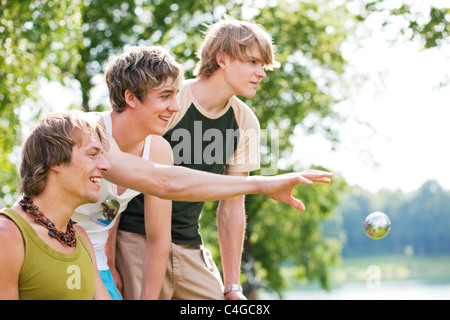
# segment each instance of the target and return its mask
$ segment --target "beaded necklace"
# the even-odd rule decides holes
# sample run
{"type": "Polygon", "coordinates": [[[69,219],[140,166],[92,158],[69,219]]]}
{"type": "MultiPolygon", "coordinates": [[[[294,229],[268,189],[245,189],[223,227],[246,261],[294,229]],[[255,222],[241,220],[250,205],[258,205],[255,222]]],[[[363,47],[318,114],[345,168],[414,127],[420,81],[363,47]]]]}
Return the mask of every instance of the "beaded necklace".
{"type": "Polygon", "coordinates": [[[71,247],[75,247],[77,243],[76,235],[73,225],[77,223],[70,219],[66,229],[66,232],[64,233],[56,229],[54,223],[50,220],[39,210],[38,206],[33,204],[33,199],[24,196],[19,202],[19,204],[25,212],[35,219],[34,220],[49,230],[48,235],[53,238],[54,238],[64,245],[71,247]]]}

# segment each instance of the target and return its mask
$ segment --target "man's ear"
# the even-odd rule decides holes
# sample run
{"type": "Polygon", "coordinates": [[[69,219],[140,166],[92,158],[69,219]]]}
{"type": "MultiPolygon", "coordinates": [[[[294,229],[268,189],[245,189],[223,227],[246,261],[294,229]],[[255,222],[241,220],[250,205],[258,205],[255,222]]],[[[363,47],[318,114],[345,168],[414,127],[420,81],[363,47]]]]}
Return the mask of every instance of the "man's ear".
{"type": "Polygon", "coordinates": [[[136,107],[136,104],[138,100],[134,93],[127,89],[124,94],[125,100],[128,106],[132,107],[136,107]]]}
{"type": "Polygon", "coordinates": [[[50,166],[50,170],[55,171],[53,172],[60,173],[61,171],[61,165],[52,165],[54,166],[50,166]]]}
{"type": "Polygon", "coordinates": [[[226,64],[225,58],[225,54],[221,52],[217,52],[216,55],[216,61],[220,68],[225,68],[226,64]]]}

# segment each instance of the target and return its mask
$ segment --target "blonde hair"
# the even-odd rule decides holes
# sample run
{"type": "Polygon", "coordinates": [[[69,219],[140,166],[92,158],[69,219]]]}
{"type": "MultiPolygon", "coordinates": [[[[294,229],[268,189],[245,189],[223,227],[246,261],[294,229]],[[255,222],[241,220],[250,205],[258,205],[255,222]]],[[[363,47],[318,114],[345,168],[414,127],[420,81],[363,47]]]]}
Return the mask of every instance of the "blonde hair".
{"type": "Polygon", "coordinates": [[[97,135],[106,151],[109,146],[104,128],[97,122],[95,118],[82,111],[66,111],[68,112],[53,113],[41,118],[29,136],[24,142],[22,146],[22,158],[19,170],[21,181],[21,191],[25,196],[39,195],[43,190],[46,183],[48,172],[51,166],[66,163],[70,163],[72,154],[73,146],[82,144],[87,137],[93,137],[97,135]]]}
{"type": "Polygon", "coordinates": [[[219,67],[216,60],[217,53],[225,53],[233,59],[244,61],[249,59],[248,55],[248,49],[256,45],[260,49],[262,56],[262,62],[266,69],[271,69],[280,65],[276,58],[271,36],[267,33],[261,25],[251,22],[243,21],[227,16],[218,22],[207,27],[204,41],[197,54],[199,61],[196,67],[195,73],[198,78],[207,78],[213,74],[219,67]]]}
{"type": "Polygon", "coordinates": [[[165,85],[168,79],[172,78],[175,86],[179,86],[184,78],[184,71],[181,65],[177,63],[171,55],[166,50],[161,47],[155,46],[148,47],[142,46],[134,46],[127,51],[117,56],[109,66],[106,72],[105,77],[109,92],[110,100],[113,110],[120,112],[126,109],[125,91],[130,90],[142,103],[147,97],[149,89],[157,89],[165,85]]]}

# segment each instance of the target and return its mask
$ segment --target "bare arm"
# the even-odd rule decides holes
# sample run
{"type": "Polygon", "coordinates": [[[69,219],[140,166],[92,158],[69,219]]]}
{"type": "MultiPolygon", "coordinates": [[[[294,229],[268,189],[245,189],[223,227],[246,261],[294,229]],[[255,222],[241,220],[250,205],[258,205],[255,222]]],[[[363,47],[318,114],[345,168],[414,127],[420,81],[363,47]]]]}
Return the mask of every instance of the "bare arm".
{"type": "Polygon", "coordinates": [[[94,277],[94,295],[93,300],[111,300],[111,298],[99,274],[96,261],[95,254],[92,244],[85,230],[81,227],[76,225],[75,228],[82,238],[88,249],[93,263],[94,277]]]}
{"type": "MultiPolygon", "coordinates": [[[[171,241],[171,221],[172,201],[163,199],[153,196],[145,195],[144,200],[146,240],[145,254],[144,257],[142,282],[141,299],[157,300],[159,296],[165,276],[171,241]]],[[[173,165],[172,150],[168,142],[162,138],[156,136],[152,138],[150,154],[150,159],[158,163],[173,165]]]]}
{"type": "MultiPolygon", "coordinates": [[[[243,241],[245,230],[245,225],[246,221],[245,216],[244,195],[234,197],[220,201],[217,213],[218,236],[222,262],[224,281],[224,285],[226,286],[230,284],[240,284],[240,271],[243,245],[243,241]]],[[[226,295],[226,299],[234,300],[239,299],[246,299],[241,292],[231,291],[226,295]]],[[[248,176],[248,173],[228,173],[232,175],[248,176]]]]}
{"type": "Polygon", "coordinates": [[[19,300],[19,275],[24,261],[25,253],[25,249],[22,236],[20,230],[15,224],[15,223],[5,216],[0,215],[0,289],[0,300],[19,300]]]}
{"type": "Polygon", "coordinates": [[[108,238],[104,250],[107,257],[107,261],[110,271],[115,283],[118,290],[121,293],[123,289],[123,285],[121,277],[116,267],[115,259],[116,249],[116,243],[118,227],[120,222],[121,214],[116,217],[113,228],[112,226],[108,231],[108,238]]]}
{"type": "Polygon", "coordinates": [[[159,296],[165,276],[171,241],[171,201],[151,196],[145,196],[144,200],[145,204],[146,245],[143,266],[141,300],[157,300],[159,296]]]}
{"type": "Polygon", "coordinates": [[[292,197],[292,189],[299,184],[311,185],[315,182],[329,182],[333,174],[317,170],[310,170],[297,173],[291,173],[275,176],[262,176],[240,177],[208,173],[177,166],[160,165],[155,163],[120,151],[111,136],[110,149],[105,155],[110,164],[111,169],[103,175],[108,180],[116,184],[139,191],[145,194],[156,196],[160,198],[181,201],[199,201],[220,200],[244,194],[265,194],[273,199],[290,205],[301,211],[305,210],[304,204],[299,200],[292,197]]]}

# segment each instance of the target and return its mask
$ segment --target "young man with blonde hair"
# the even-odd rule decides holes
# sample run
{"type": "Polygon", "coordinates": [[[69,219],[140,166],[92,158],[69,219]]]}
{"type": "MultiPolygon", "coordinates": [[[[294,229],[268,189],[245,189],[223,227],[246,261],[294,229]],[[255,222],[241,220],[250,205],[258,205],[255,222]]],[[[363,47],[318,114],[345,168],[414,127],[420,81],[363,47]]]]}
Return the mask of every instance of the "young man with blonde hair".
{"type": "Polygon", "coordinates": [[[22,159],[20,166],[21,190],[23,196],[16,205],[9,209],[3,208],[0,213],[0,299],[43,300],[78,299],[110,299],[96,268],[94,251],[86,233],[70,219],[76,206],[97,201],[99,197],[99,183],[104,173],[110,168],[102,152],[108,147],[105,133],[100,126],[83,112],[69,112],[48,115],[40,121],[23,144],[22,159]]]}
{"type": "MultiPolygon", "coordinates": [[[[205,39],[198,53],[199,61],[196,71],[197,79],[186,81],[181,88],[178,98],[181,110],[172,117],[169,123],[167,132],[164,136],[172,146],[176,167],[185,167],[235,178],[249,179],[248,172],[259,169],[259,122],[249,107],[235,96],[239,95],[248,98],[253,98],[259,86],[260,81],[266,77],[265,70],[280,66],[276,60],[271,38],[261,26],[253,23],[227,18],[210,26],[206,32],[205,39]]],[[[172,201],[172,240],[170,256],[160,299],[244,299],[239,282],[243,239],[245,228],[244,195],[239,195],[221,200],[217,212],[218,234],[222,260],[224,284],[209,251],[203,246],[203,242],[199,229],[199,221],[204,201],[172,201]]],[[[138,242],[133,240],[146,234],[141,220],[146,207],[143,195],[139,195],[130,202],[122,217],[118,234],[126,234],[127,239],[118,243],[121,248],[139,247],[138,242]]],[[[140,292],[135,292],[134,298],[138,297],[140,292]]],[[[137,268],[131,273],[138,275],[137,268]]],[[[204,180],[204,185],[208,186],[208,182],[204,180]]]]}

